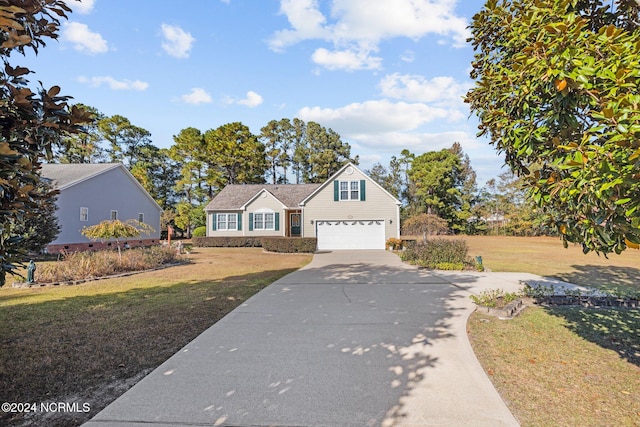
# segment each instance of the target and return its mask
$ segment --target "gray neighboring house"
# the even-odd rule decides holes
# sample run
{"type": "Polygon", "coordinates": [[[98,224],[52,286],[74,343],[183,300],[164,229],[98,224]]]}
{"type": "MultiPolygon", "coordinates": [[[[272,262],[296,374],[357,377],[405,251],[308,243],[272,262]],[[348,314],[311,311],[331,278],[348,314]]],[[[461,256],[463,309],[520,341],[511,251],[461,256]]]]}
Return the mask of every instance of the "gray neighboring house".
{"type": "Polygon", "coordinates": [[[48,252],[55,253],[63,250],[68,251],[109,248],[112,242],[94,242],[80,234],[83,227],[94,225],[106,220],[117,219],[124,221],[131,219],[143,222],[153,227],[155,231],[127,241],[130,247],[158,244],[160,237],[160,217],[163,210],[128,170],[121,163],[108,163],[104,164],[43,164],[41,171],[42,177],[50,181],[53,187],[59,191],[56,215],[61,231],[57,238],[47,248],[48,252]]]}
{"type": "Polygon", "coordinates": [[[348,163],[323,184],[289,184],[229,185],[217,194],[205,208],[207,216],[207,236],[256,236],[317,237],[319,250],[360,249],[385,249],[388,238],[398,238],[400,234],[400,202],[352,163],[348,163]]]}

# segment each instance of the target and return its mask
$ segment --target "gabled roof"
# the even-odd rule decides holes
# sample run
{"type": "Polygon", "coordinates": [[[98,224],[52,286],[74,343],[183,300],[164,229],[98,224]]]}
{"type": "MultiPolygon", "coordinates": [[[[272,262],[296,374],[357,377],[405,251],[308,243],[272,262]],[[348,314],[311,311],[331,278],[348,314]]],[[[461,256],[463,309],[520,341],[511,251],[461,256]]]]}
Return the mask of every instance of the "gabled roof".
{"type": "Polygon", "coordinates": [[[130,172],[120,163],[99,163],[97,164],[43,164],[40,173],[43,178],[50,180],[54,188],[61,191],[114,169],[121,169],[151,202],[162,212],[162,209],[146,190],[130,172]]]}
{"type": "Polygon", "coordinates": [[[89,179],[95,176],[121,166],[119,163],[103,163],[101,164],[43,164],[41,170],[41,176],[51,181],[54,187],[59,190],[63,190],[69,187],[89,179]]]}
{"type": "Polygon", "coordinates": [[[400,206],[402,203],[395,197],[374,180],[365,173],[361,171],[358,167],[351,162],[349,162],[346,164],[322,184],[318,186],[315,190],[306,196],[299,204],[303,205],[318,193],[325,187],[335,180],[336,177],[340,175],[343,171],[349,167],[351,167],[357,170],[371,182],[392,199],[396,205],[400,206]]]}
{"type": "Polygon", "coordinates": [[[319,184],[243,184],[241,185],[228,185],[216,195],[206,207],[205,210],[209,211],[218,210],[241,210],[263,190],[268,192],[281,202],[285,207],[294,209],[299,207],[300,202],[322,185],[319,184]]]}

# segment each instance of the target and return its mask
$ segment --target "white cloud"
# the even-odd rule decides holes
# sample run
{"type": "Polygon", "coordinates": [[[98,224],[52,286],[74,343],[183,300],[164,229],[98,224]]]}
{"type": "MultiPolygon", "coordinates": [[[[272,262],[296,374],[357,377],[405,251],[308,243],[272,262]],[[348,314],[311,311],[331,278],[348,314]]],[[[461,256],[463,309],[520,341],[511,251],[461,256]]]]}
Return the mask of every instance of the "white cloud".
{"type": "Polygon", "coordinates": [[[76,12],[80,14],[87,14],[91,13],[93,9],[95,4],[95,0],[75,0],[72,4],[67,3],[74,13],[76,12]]]}
{"type": "Polygon", "coordinates": [[[298,113],[298,117],[306,121],[316,121],[324,126],[339,130],[339,133],[347,133],[352,135],[369,134],[384,132],[413,130],[424,124],[437,120],[458,120],[464,118],[462,114],[454,110],[429,106],[421,103],[391,102],[387,100],[377,100],[360,103],[354,103],[336,109],[315,107],[304,107],[298,113]]]}
{"type": "Polygon", "coordinates": [[[280,13],[286,15],[291,25],[292,29],[278,30],[268,43],[270,48],[276,51],[280,51],[289,46],[306,39],[324,38],[329,36],[329,32],[322,28],[326,21],[324,16],[318,9],[317,0],[281,0],[280,13]]]}
{"type": "Polygon", "coordinates": [[[410,63],[414,62],[415,58],[415,52],[411,50],[406,50],[400,57],[400,59],[405,62],[410,63]]]}
{"type": "Polygon", "coordinates": [[[86,24],[75,22],[66,22],[63,24],[62,35],[62,40],[67,41],[73,44],[75,50],[92,55],[100,53],[104,53],[108,51],[108,46],[106,42],[99,33],[93,32],[90,30],[86,24]]]}
{"type": "Polygon", "coordinates": [[[117,80],[112,77],[108,76],[97,76],[89,78],[82,76],[78,80],[82,83],[88,84],[94,87],[98,87],[104,84],[108,86],[113,90],[128,90],[143,91],[147,89],[149,85],[147,82],[143,82],[139,80],[131,81],[126,79],[124,80],[117,80]]]}
{"type": "Polygon", "coordinates": [[[454,78],[447,76],[436,77],[430,80],[418,75],[406,75],[395,73],[383,77],[379,84],[382,94],[386,97],[410,101],[435,103],[438,105],[447,105],[463,107],[463,98],[468,90],[472,86],[472,82],[461,83],[457,82],[454,78]]]}
{"type": "Polygon", "coordinates": [[[383,58],[370,56],[365,52],[356,52],[348,50],[336,51],[331,52],[323,48],[318,48],[312,56],[313,62],[330,70],[336,70],[340,69],[350,71],[365,69],[379,69],[383,58]]]}
{"type": "MultiPolygon", "coordinates": [[[[269,47],[275,51],[282,51],[287,47],[305,40],[322,40],[333,44],[335,51],[333,57],[329,57],[327,49],[318,49],[314,54],[314,62],[333,70],[338,69],[353,70],[354,58],[367,58],[369,52],[378,50],[379,43],[383,40],[404,37],[416,40],[431,34],[449,38],[454,46],[461,47],[466,45],[466,40],[470,35],[466,18],[454,14],[455,0],[406,0],[382,1],[360,0],[331,0],[330,17],[325,16],[320,9],[317,0],[281,0],[280,13],[287,16],[291,28],[276,31],[268,42],[269,47]],[[350,52],[350,61],[345,61],[346,51],[350,52]],[[337,52],[341,54],[340,58],[336,57],[337,52]]],[[[381,65],[378,61],[374,67],[367,68],[377,68],[381,65]]]]}
{"type": "Polygon", "coordinates": [[[161,45],[164,50],[171,56],[178,58],[187,58],[195,40],[195,39],[190,33],[186,32],[178,26],[169,25],[164,23],[161,25],[162,35],[164,39],[161,45]]]}
{"type": "Polygon", "coordinates": [[[181,96],[181,100],[186,103],[196,105],[204,103],[208,103],[212,102],[212,98],[204,89],[200,88],[192,88],[191,92],[187,94],[181,96]]]}
{"type": "Polygon", "coordinates": [[[260,95],[253,91],[248,91],[245,99],[237,100],[232,102],[252,108],[256,107],[263,103],[263,99],[260,95]]]}

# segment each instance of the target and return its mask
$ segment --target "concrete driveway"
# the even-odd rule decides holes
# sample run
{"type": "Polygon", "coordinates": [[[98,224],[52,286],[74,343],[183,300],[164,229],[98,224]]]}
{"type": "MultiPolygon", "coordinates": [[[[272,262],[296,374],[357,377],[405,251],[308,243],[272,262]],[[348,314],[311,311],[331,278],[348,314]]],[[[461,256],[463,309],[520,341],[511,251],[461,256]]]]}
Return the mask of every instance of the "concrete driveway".
{"type": "Polygon", "coordinates": [[[254,296],[194,340],[91,420],[86,426],[160,425],[299,426],[389,426],[396,425],[429,426],[518,426],[517,422],[508,410],[479,365],[466,338],[466,319],[474,307],[467,295],[483,287],[516,288],[519,277],[469,273],[434,274],[404,265],[396,255],[382,251],[337,251],[317,254],[308,266],[279,280],[254,296]]]}

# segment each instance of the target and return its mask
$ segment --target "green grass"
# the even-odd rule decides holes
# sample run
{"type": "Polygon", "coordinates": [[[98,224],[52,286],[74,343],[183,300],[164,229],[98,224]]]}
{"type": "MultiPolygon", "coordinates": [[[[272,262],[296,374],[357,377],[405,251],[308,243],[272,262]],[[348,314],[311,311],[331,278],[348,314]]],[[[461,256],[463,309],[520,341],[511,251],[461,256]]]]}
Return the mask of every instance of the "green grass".
{"type": "MultiPolygon", "coordinates": [[[[262,253],[261,249],[224,249],[202,248],[191,256],[192,264],[116,279],[102,280],[74,286],[22,289],[0,288],[0,401],[15,402],[79,401],[91,403],[91,412],[76,418],[63,413],[54,419],[30,419],[27,423],[53,425],[78,425],[94,415],[144,375],[149,372],[214,323],[262,288],[307,263],[311,257],[298,255],[286,256],[262,253]]],[[[20,417],[0,413],[0,424],[19,424],[26,421],[20,417]]]]}
{"type": "MultiPolygon", "coordinates": [[[[640,426],[640,310],[571,307],[555,308],[528,307],[521,315],[510,321],[505,321],[478,313],[471,315],[468,324],[468,334],[477,357],[508,406],[523,426],[640,426]]],[[[621,255],[612,254],[607,258],[592,253],[584,255],[579,247],[573,245],[564,250],[559,239],[473,236],[465,238],[470,248],[470,254],[482,256],[484,265],[493,271],[529,272],[543,276],[554,277],[580,285],[636,293],[640,291],[640,251],[629,250],[621,255]]]]}

